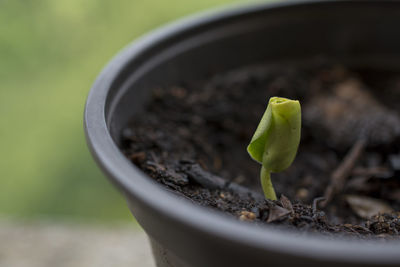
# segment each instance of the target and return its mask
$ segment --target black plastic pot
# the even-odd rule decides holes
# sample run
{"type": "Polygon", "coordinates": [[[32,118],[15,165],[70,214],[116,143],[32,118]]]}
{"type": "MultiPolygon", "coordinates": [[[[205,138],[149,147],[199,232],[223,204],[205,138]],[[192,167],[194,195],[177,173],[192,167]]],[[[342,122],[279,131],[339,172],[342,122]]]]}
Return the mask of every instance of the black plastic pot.
{"type": "Polygon", "coordinates": [[[256,226],[229,218],[219,213],[177,198],[147,176],[124,157],[118,146],[122,129],[130,118],[137,116],[149,97],[150,89],[179,82],[200,79],[210,73],[221,72],[244,65],[268,61],[302,61],[321,55],[349,64],[391,69],[400,69],[400,2],[378,0],[374,1],[320,1],[282,2],[271,4],[259,4],[217,11],[186,19],[156,31],[133,43],[116,56],[102,72],[95,83],[88,97],[85,115],[85,127],[89,146],[99,165],[111,180],[125,195],[133,214],[150,237],[157,266],[191,267],[284,266],[400,266],[400,243],[393,242],[359,241],[339,238],[332,240],[316,235],[299,235],[294,232],[256,226]]]}

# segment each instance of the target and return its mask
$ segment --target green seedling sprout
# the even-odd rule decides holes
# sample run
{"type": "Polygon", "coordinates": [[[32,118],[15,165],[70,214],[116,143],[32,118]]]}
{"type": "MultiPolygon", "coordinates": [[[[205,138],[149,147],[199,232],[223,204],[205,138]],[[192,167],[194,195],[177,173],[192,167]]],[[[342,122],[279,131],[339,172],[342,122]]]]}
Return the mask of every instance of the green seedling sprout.
{"type": "Polygon", "coordinates": [[[295,158],[300,140],[301,130],[301,109],[299,101],[278,97],[271,97],[267,108],[254,134],[250,143],[247,148],[249,155],[256,161],[262,164],[260,175],[261,182],[265,197],[271,200],[277,200],[276,195],[271,180],[271,173],[281,172],[289,167],[295,158]]]}

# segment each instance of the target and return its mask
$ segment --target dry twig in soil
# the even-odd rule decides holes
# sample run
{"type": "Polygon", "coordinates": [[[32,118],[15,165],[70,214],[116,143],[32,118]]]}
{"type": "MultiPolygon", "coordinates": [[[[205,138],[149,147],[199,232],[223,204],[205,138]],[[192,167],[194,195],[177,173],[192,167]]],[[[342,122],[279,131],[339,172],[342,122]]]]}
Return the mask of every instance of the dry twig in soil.
{"type": "Polygon", "coordinates": [[[321,207],[326,207],[336,194],[342,191],[343,188],[347,179],[351,173],[356,163],[361,156],[363,152],[364,148],[366,144],[366,139],[359,139],[353,146],[347,154],[341,163],[331,175],[330,183],[327,188],[324,194],[325,201],[321,202],[321,207]]]}

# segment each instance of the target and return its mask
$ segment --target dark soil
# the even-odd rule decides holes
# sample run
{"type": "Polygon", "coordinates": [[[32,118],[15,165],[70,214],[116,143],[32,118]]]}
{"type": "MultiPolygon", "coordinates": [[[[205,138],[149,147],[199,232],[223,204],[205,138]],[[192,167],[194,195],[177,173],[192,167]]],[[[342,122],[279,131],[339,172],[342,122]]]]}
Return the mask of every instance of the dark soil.
{"type": "Polygon", "coordinates": [[[336,233],[362,237],[399,237],[400,227],[400,204],[400,106],[400,73],[367,69],[353,69],[338,65],[316,63],[305,66],[279,65],[248,67],[228,73],[216,75],[202,82],[183,84],[168,88],[156,88],[144,114],[135,118],[122,134],[124,154],[138,166],[170,191],[200,205],[216,209],[245,221],[281,225],[302,230],[331,234],[336,233]],[[263,197],[259,180],[260,165],[250,159],[246,149],[271,96],[278,96],[299,99],[302,106],[302,138],[297,157],[291,167],[282,173],[271,174],[277,195],[283,194],[279,201],[267,201],[263,197]],[[349,158],[350,152],[361,139],[363,143],[357,157],[349,158]],[[327,201],[327,187],[333,192],[327,201]],[[346,169],[338,170],[342,164],[346,169]]]}

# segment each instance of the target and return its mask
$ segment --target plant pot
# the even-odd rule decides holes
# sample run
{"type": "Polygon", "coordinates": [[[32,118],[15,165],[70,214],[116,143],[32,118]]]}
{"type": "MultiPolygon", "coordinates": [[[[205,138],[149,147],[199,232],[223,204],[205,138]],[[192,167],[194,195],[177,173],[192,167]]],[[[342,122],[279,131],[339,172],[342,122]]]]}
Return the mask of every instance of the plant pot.
{"type": "Polygon", "coordinates": [[[91,152],[106,175],[123,193],[133,214],[150,238],[157,266],[193,267],[280,266],[400,266],[400,242],[357,241],[340,237],[328,239],[315,234],[299,235],[295,232],[256,226],[238,221],[174,196],[132,164],[119,149],[122,129],[133,116],[140,116],[140,112],[150,95],[150,89],[203,78],[210,73],[224,72],[241,66],[268,61],[301,61],[321,55],[351,65],[371,66],[394,70],[400,69],[400,36],[396,27],[400,24],[400,1],[310,1],[282,2],[271,4],[258,4],[217,11],[185,19],[156,31],[131,44],[114,58],[98,77],[88,97],[85,113],[85,130],[91,152]]]}

